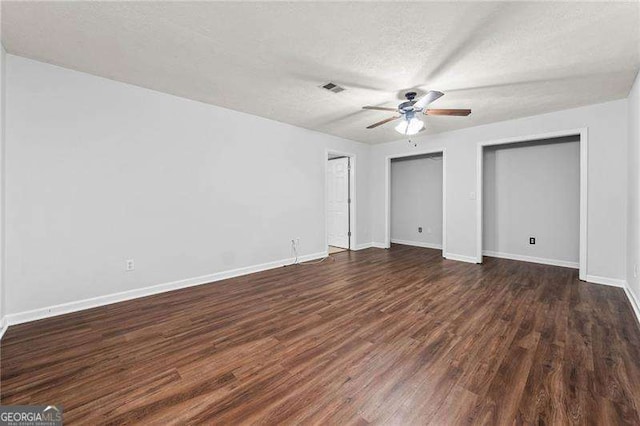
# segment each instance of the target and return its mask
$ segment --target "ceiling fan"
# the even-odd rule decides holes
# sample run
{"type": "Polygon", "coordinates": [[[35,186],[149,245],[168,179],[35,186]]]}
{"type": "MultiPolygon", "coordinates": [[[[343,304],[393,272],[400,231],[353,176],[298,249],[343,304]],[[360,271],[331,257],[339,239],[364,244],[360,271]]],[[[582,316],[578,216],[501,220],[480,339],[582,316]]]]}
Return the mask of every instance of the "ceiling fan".
{"type": "Polygon", "coordinates": [[[424,126],[424,122],[415,115],[421,113],[428,115],[461,116],[467,116],[471,113],[471,109],[425,109],[431,103],[444,95],[444,93],[432,90],[418,100],[414,100],[416,96],[416,92],[407,92],[405,95],[408,101],[403,102],[396,108],[364,106],[363,109],[371,110],[392,111],[396,112],[400,114],[367,126],[367,129],[372,129],[387,123],[399,119],[403,119],[395,128],[397,132],[407,135],[413,135],[419,132],[424,126]]]}

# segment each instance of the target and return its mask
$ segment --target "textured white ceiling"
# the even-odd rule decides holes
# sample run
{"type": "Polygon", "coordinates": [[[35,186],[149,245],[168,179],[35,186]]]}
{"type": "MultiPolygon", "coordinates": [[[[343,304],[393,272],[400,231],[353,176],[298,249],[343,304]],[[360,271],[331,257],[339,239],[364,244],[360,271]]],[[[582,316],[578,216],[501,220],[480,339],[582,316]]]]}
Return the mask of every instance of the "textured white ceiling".
{"type": "Polygon", "coordinates": [[[407,89],[444,91],[446,95],[432,104],[433,108],[472,108],[470,117],[426,117],[426,133],[434,133],[626,97],[640,64],[640,10],[638,2],[618,3],[484,2],[480,3],[318,2],[2,2],[2,41],[8,52],[34,59],[360,141],[376,143],[398,139],[391,123],[369,131],[364,127],[391,115],[385,112],[360,110],[363,105],[396,106],[407,89]],[[331,80],[348,89],[336,95],[317,87],[331,80]]]}

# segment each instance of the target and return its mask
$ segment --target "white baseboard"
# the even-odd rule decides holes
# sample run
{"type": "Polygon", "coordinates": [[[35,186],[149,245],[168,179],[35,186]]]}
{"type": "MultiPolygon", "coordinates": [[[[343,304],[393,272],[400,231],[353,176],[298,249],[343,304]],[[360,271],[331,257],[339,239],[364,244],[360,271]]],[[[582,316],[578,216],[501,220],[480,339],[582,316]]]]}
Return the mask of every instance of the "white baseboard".
{"type": "Polygon", "coordinates": [[[0,340],[1,340],[8,327],[8,322],[6,318],[7,317],[4,317],[0,318],[0,340]]]}
{"type": "Polygon", "coordinates": [[[373,243],[369,242],[371,243],[358,244],[351,250],[355,250],[355,251],[367,249],[373,247],[373,243]]]}
{"type": "Polygon", "coordinates": [[[640,303],[631,289],[629,288],[628,283],[625,283],[624,289],[628,299],[632,307],[637,320],[638,325],[640,326],[640,303]]]}
{"type": "MultiPolygon", "coordinates": [[[[267,270],[290,265],[294,262],[295,258],[290,258],[257,265],[181,280],[145,287],[98,297],[51,306],[5,316],[5,322],[9,325],[14,325],[60,315],[148,296],[188,287],[196,286],[267,270]]],[[[327,257],[329,253],[323,252],[300,256],[297,261],[304,262],[327,257]]]]}
{"type": "Polygon", "coordinates": [[[377,248],[383,249],[387,249],[386,245],[383,243],[376,242],[372,242],[372,247],[377,248]]]}
{"type": "Polygon", "coordinates": [[[579,269],[579,262],[574,262],[551,259],[522,255],[505,253],[486,250],[483,250],[483,255],[490,257],[493,257],[506,259],[536,263],[564,267],[576,269],[579,269]]]}
{"type": "Polygon", "coordinates": [[[469,263],[477,264],[477,262],[476,257],[470,256],[461,255],[452,253],[445,253],[443,257],[446,259],[451,260],[464,262],[469,263]]]}
{"type": "Polygon", "coordinates": [[[605,285],[623,288],[626,287],[625,280],[591,275],[586,275],[586,281],[590,283],[600,284],[605,285]]]}
{"type": "Polygon", "coordinates": [[[442,245],[440,244],[424,242],[412,241],[397,239],[391,239],[391,243],[405,245],[420,247],[425,248],[435,249],[442,250],[442,245]]]}

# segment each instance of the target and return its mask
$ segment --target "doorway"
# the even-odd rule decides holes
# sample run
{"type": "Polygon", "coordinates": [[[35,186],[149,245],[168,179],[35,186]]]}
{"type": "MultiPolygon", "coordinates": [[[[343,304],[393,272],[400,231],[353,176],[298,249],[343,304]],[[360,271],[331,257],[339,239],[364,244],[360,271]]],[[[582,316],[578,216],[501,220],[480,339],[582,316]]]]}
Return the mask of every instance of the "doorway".
{"type": "Polygon", "coordinates": [[[354,216],[353,210],[354,186],[353,177],[355,157],[342,153],[328,152],[326,159],[326,240],[328,253],[333,254],[352,249],[354,244],[353,240],[354,216]]]}
{"type": "Polygon", "coordinates": [[[586,128],[486,142],[478,144],[477,165],[477,263],[482,263],[483,255],[576,268],[579,269],[579,278],[585,281],[587,277],[587,172],[588,146],[586,128]],[[512,170],[518,156],[518,149],[537,149],[536,155],[527,155],[528,164],[522,163],[516,172],[512,170]],[[496,187],[511,170],[514,179],[506,178],[507,185],[514,185],[523,180],[527,187],[514,188],[496,187]],[[496,165],[497,154],[502,146],[509,160],[496,165]],[[507,206],[501,206],[496,197],[502,197],[507,206]],[[555,164],[564,157],[569,159],[562,164],[555,164]],[[526,210],[519,213],[514,210],[524,206],[526,210]],[[499,217],[501,210],[503,219],[514,223],[506,223],[499,217]],[[512,209],[506,215],[503,208],[512,209]],[[540,239],[536,233],[547,236],[540,239]],[[507,190],[510,194],[499,194],[507,190]],[[562,190],[564,194],[556,194],[562,190]]]}
{"type": "Polygon", "coordinates": [[[446,153],[444,148],[421,152],[386,157],[386,200],[385,204],[386,218],[385,247],[390,249],[391,243],[411,245],[442,250],[442,255],[446,258],[446,153]]]}
{"type": "Polygon", "coordinates": [[[435,153],[416,156],[391,159],[390,187],[391,217],[390,239],[391,243],[442,250],[443,220],[443,172],[442,153],[435,153]]]}

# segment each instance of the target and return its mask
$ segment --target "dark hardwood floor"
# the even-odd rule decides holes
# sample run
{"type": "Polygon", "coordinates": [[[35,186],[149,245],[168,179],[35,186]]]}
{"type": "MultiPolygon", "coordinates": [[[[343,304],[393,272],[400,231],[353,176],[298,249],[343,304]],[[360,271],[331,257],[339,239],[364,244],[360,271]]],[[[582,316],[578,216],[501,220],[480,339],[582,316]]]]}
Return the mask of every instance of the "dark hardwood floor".
{"type": "Polygon", "coordinates": [[[372,249],[340,253],[319,265],[293,266],[11,327],[2,341],[2,404],[63,404],[66,424],[179,423],[344,424],[348,423],[415,424],[640,424],[640,331],[622,289],[579,282],[576,270],[488,258],[482,266],[443,260],[439,251],[395,245],[391,250],[372,249]]]}

